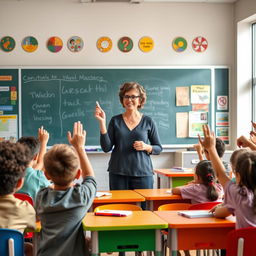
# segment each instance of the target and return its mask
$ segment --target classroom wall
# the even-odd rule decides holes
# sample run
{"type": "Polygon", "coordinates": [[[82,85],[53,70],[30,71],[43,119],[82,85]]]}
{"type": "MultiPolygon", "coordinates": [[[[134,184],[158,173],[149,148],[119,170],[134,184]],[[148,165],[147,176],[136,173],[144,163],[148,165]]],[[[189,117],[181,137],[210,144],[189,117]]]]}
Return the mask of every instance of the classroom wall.
{"type": "Polygon", "coordinates": [[[250,121],[252,120],[252,52],[252,48],[250,43],[252,39],[251,27],[252,23],[256,22],[256,1],[250,0],[238,0],[234,6],[234,12],[235,41],[235,64],[235,72],[236,76],[234,78],[235,86],[233,87],[232,98],[234,98],[237,106],[232,113],[234,122],[234,127],[237,137],[244,135],[248,137],[251,129],[250,121]]]}
{"type": "MultiPolygon", "coordinates": [[[[164,66],[173,65],[177,66],[188,65],[196,66],[201,65],[226,65],[231,68],[230,85],[233,91],[234,63],[234,31],[233,20],[234,8],[233,4],[189,3],[143,3],[139,4],[119,3],[87,3],[82,4],[77,0],[24,0],[20,1],[14,0],[0,0],[0,22],[1,26],[0,37],[8,35],[15,37],[17,45],[13,52],[7,53],[0,51],[0,66],[120,66],[164,66]],[[71,53],[66,46],[67,39],[76,34],[84,39],[85,47],[80,53],[71,53]],[[33,53],[25,53],[20,46],[21,40],[26,36],[35,36],[39,42],[39,49],[33,53]],[[58,36],[63,39],[64,47],[60,53],[51,53],[46,48],[46,40],[52,36],[58,36]],[[209,46],[205,53],[197,53],[192,50],[191,43],[195,36],[203,36],[208,40],[209,46]],[[96,47],[96,40],[102,36],[110,36],[113,41],[113,49],[107,53],[100,53],[96,47]],[[153,37],[155,44],[154,51],[147,53],[141,52],[137,46],[138,40],[143,36],[153,37]],[[130,36],[134,42],[134,49],[129,53],[122,53],[117,48],[117,40],[123,36],[130,36]],[[177,53],[172,50],[171,43],[176,36],[184,36],[188,42],[188,49],[182,53],[177,53]]],[[[94,154],[89,155],[96,173],[99,189],[108,189],[107,167],[109,154],[102,154],[98,155],[94,154]]],[[[174,164],[174,155],[171,151],[152,157],[154,168],[168,168],[174,164]]],[[[231,109],[237,108],[234,102],[230,99],[231,109]]]]}

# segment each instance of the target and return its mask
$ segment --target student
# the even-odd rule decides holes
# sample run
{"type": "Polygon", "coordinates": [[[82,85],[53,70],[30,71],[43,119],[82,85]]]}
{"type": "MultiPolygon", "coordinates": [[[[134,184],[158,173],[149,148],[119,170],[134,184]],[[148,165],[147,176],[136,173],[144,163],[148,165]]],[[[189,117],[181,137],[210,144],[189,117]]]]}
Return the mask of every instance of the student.
{"type": "MultiPolygon", "coordinates": [[[[0,228],[16,229],[22,232],[27,228],[35,229],[36,225],[35,224],[35,210],[27,201],[23,201],[15,198],[13,194],[20,188],[21,188],[24,180],[25,169],[28,163],[29,149],[18,143],[13,143],[8,141],[4,141],[0,143],[0,228]]],[[[27,243],[25,245],[25,251],[26,255],[33,255],[33,247],[27,243]]]]}
{"type": "MultiPolygon", "coordinates": [[[[200,142],[198,144],[194,145],[194,147],[196,150],[198,154],[199,160],[204,160],[204,154],[206,158],[206,159],[210,161],[210,156],[207,150],[208,149],[203,148],[203,147],[200,142]]],[[[219,157],[222,158],[225,152],[225,144],[220,138],[216,138],[216,149],[219,157]]],[[[230,177],[231,168],[230,167],[229,163],[225,162],[227,161],[222,160],[223,164],[225,167],[226,171],[226,175],[230,177]]]]}
{"type": "Polygon", "coordinates": [[[194,182],[183,186],[172,188],[172,193],[175,194],[181,195],[182,198],[187,199],[191,199],[191,203],[193,204],[206,202],[213,201],[222,201],[223,191],[222,186],[218,183],[216,181],[215,174],[210,161],[206,160],[202,160],[196,165],[195,170],[195,177],[194,182]]]}
{"type": "Polygon", "coordinates": [[[27,194],[32,197],[33,201],[35,201],[37,192],[42,188],[50,185],[49,180],[45,176],[44,172],[42,171],[43,167],[43,158],[46,151],[47,144],[49,139],[49,135],[47,131],[42,127],[38,129],[38,139],[33,137],[22,137],[17,141],[20,143],[27,146],[31,151],[29,164],[25,172],[25,178],[23,186],[17,193],[23,193],[27,194]]]}
{"type": "Polygon", "coordinates": [[[224,205],[222,205],[213,209],[214,215],[217,217],[226,217],[231,214],[235,214],[236,218],[236,228],[256,227],[256,158],[256,152],[250,151],[242,153],[238,158],[235,169],[236,183],[233,183],[230,178],[225,175],[225,169],[216,151],[215,144],[215,137],[214,133],[210,131],[209,125],[203,125],[204,136],[203,140],[199,135],[199,139],[203,147],[207,149],[210,155],[213,167],[216,172],[218,180],[224,188],[225,194],[224,201],[224,205]]]}
{"type": "Polygon", "coordinates": [[[82,224],[82,221],[86,213],[92,204],[96,193],[96,182],[94,178],[94,173],[84,148],[85,144],[86,133],[83,129],[83,125],[79,122],[75,122],[73,129],[73,136],[68,131],[68,141],[73,147],[63,144],[59,144],[55,145],[46,153],[44,158],[45,174],[53,183],[52,187],[47,187],[40,190],[37,195],[36,202],[36,211],[42,225],[38,249],[38,256],[47,256],[51,255],[58,256],[73,256],[88,255],[88,247],[86,247],[82,224]],[[82,184],[73,184],[74,179],[78,178],[82,174],[83,180],[82,184]]]}

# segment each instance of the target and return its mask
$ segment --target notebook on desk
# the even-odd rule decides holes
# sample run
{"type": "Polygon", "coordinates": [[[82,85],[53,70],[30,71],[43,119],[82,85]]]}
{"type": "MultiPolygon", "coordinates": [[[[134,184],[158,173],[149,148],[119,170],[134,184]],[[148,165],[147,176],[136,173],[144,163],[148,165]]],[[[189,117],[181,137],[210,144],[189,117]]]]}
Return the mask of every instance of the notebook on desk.
{"type": "Polygon", "coordinates": [[[213,217],[213,213],[208,210],[187,210],[183,211],[178,211],[178,214],[185,217],[190,218],[196,218],[209,217],[213,217]]]}
{"type": "Polygon", "coordinates": [[[170,171],[173,172],[191,172],[194,170],[191,168],[177,167],[174,167],[170,168],[170,171]]]}

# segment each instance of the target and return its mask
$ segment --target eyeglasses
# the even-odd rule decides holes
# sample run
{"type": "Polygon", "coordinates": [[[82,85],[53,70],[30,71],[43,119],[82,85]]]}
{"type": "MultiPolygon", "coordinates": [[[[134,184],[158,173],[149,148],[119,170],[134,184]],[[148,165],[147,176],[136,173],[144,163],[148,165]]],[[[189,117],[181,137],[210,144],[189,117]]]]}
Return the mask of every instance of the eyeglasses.
{"type": "Polygon", "coordinates": [[[128,95],[124,95],[123,98],[127,100],[131,99],[132,100],[136,100],[134,99],[140,98],[140,96],[130,95],[132,96],[128,95]]]}

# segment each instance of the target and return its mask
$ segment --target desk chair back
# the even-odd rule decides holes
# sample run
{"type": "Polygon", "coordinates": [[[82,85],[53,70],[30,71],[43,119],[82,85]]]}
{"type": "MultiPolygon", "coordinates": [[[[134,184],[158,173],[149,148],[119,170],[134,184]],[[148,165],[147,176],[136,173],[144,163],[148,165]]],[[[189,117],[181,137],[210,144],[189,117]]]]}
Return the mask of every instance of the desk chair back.
{"type": "Polygon", "coordinates": [[[0,229],[0,255],[3,256],[24,256],[24,240],[23,235],[20,231],[12,229],[0,229]]]}
{"type": "MultiPolygon", "coordinates": [[[[14,196],[19,199],[23,201],[28,201],[28,203],[30,203],[33,207],[34,203],[32,197],[29,196],[29,195],[21,193],[14,193],[14,196]]],[[[33,237],[33,232],[25,232],[24,234],[24,238],[27,239],[32,239],[33,237]]]]}
{"type": "Polygon", "coordinates": [[[221,203],[222,202],[206,202],[204,203],[192,204],[188,210],[209,210],[213,208],[215,206],[221,203]]]}
{"type": "Polygon", "coordinates": [[[158,207],[158,211],[162,211],[177,210],[188,210],[189,208],[189,206],[190,208],[192,204],[186,203],[172,203],[168,204],[165,204],[158,207]]]}
{"type": "Polygon", "coordinates": [[[234,230],[229,233],[227,239],[227,256],[255,256],[256,254],[255,246],[256,238],[256,228],[254,227],[250,227],[246,228],[243,228],[234,230]]]}
{"type": "Polygon", "coordinates": [[[123,210],[138,211],[142,211],[142,208],[136,205],[130,204],[104,204],[106,205],[101,205],[95,208],[94,211],[95,212],[102,210],[123,210]]]}

